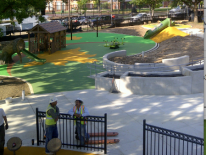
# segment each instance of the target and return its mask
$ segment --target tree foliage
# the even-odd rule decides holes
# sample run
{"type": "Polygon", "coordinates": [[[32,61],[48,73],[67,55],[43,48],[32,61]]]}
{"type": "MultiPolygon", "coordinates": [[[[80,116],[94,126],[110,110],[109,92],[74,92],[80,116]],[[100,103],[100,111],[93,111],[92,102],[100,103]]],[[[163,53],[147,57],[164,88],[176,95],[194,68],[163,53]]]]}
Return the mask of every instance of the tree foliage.
{"type": "Polygon", "coordinates": [[[83,9],[85,11],[82,13],[86,15],[86,11],[87,9],[86,4],[87,4],[89,0],[80,0],[76,3],[78,3],[78,7],[79,9],[83,9]]]}
{"type": "Polygon", "coordinates": [[[81,9],[86,10],[86,8],[87,10],[86,5],[89,0],[80,0],[76,3],[78,3],[78,7],[81,9]]]}
{"type": "MultiPolygon", "coordinates": [[[[35,15],[35,16],[39,14],[40,10],[45,9],[46,3],[50,1],[51,0],[0,0],[0,20],[9,18],[12,20],[12,24],[14,24],[14,17],[16,17],[16,21],[17,19],[18,23],[22,23],[23,19],[26,18],[31,17],[35,15]]],[[[43,18],[39,19],[41,20],[43,18]]],[[[42,16],[38,16],[40,17],[42,16]]]]}
{"type": "Polygon", "coordinates": [[[131,3],[136,5],[140,5],[140,6],[145,4],[146,6],[147,4],[152,12],[152,17],[154,14],[154,9],[159,7],[163,4],[160,4],[164,1],[162,0],[132,0],[131,3]]]}
{"type": "Polygon", "coordinates": [[[198,4],[203,2],[203,0],[174,0],[173,3],[179,4],[177,3],[182,3],[186,5],[192,10],[194,11],[194,22],[197,23],[198,21],[198,4]]]}

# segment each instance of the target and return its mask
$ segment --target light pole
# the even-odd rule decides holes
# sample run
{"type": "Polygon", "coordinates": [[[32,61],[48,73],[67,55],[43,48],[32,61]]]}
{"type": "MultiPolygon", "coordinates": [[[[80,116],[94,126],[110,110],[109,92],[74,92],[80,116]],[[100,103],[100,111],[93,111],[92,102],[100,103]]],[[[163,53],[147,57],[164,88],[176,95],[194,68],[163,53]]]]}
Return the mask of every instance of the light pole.
{"type": "Polygon", "coordinates": [[[70,29],[70,0],[68,0],[68,23],[70,29]]]}

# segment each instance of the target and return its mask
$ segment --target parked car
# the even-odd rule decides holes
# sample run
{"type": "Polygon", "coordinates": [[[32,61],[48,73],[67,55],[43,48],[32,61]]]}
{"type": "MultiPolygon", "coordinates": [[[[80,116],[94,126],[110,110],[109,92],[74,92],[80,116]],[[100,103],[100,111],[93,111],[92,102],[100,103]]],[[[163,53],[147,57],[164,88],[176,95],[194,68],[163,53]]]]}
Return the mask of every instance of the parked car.
{"type": "Polygon", "coordinates": [[[89,17],[81,16],[79,18],[78,16],[78,21],[79,21],[81,25],[87,24],[89,21],[89,17]]]}
{"type": "Polygon", "coordinates": [[[179,7],[178,5],[177,7],[170,10],[169,13],[170,14],[178,14],[186,12],[185,11],[185,9],[181,9],[180,5],[179,7]]]}
{"type": "MultiPolygon", "coordinates": [[[[70,23],[72,19],[72,27],[75,29],[77,29],[75,28],[81,25],[79,21],[78,22],[78,17],[71,17],[70,19],[70,23]]],[[[67,27],[69,26],[68,19],[68,18],[64,20],[63,19],[62,24],[67,27]]]]}
{"type": "Polygon", "coordinates": [[[140,13],[130,18],[130,22],[144,21],[145,19],[148,20],[152,20],[148,17],[152,17],[148,14],[146,13],[140,13]]]}
{"type": "MultiPolygon", "coordinates": [[[[101,25],[99,26],[107,24],[111,24],[112,20],[111,21],[111,16],[101,16],[99,17],[95,17],[94,19],[90,19],[90,23],[89,21],[91,27],[96,27],[97,25],[97,18],[98,20],[98,25],[101,25]]],[[[115,17],[114,19],[113,17],[113,22],[118,22],[119,23],[123,21],[122,18],[115,17]]]]}

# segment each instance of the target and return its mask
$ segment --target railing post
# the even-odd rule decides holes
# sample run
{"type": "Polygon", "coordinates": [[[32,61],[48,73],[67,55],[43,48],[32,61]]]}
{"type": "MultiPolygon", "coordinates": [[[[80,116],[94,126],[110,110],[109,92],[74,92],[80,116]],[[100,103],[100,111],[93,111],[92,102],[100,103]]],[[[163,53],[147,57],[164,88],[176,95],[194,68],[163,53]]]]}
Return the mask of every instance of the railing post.
{"type": "Polygon", "coordinates": [[[96,66],[96,61],[94,62],[95,64],[95,74],[97,77],[96,66]]]}
{"type": "Polygon", "coordinates": [[[105,120],[104,133],[104,154],[107,154],[107,113],[105,113],[104,118],[105,116],[105,120]]]}
{"type": "Polygon", "coordinates": [[[143,123],[143,155],[145,155],[145,140],[146,136],[145,138],[145,132],[146,120],[144,118],[143,123]]]}
{"type": "Polygon", "coordinates": [[[37,146],[39,146],[39,128],[38,115],[38,108],[36,108],[36,127],[37,133],[36,131],[37,137],[37,146]]]}

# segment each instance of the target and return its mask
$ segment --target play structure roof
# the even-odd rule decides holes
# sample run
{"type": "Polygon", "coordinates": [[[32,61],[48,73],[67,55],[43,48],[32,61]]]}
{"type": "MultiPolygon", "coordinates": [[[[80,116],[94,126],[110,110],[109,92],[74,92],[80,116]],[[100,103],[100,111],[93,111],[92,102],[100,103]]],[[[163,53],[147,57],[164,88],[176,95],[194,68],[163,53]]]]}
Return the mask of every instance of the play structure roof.
{"type": "Polygon", "coordinates": [[[50,22],[48,23],[44,23],[38,24],[35,26],[30,30],[29,29],[30,32],[34,31],[38,31],[37,27],[38,28],[39,26],[40,30],[41,31],[45,31],[45,33],[53,33],[65,30],[67,29],[59,23],[57,22],[50,22]]]}

